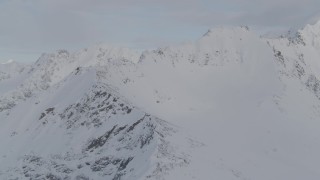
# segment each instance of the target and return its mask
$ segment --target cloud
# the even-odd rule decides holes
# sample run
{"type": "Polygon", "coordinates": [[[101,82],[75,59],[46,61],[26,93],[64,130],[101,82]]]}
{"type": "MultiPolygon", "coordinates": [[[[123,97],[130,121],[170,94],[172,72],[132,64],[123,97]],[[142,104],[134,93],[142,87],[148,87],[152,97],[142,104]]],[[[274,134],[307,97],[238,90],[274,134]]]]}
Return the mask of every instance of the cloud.
{"type": "Polygon", "coordinates": [[[304,25],[314,14],[319,13],[320,1],[316,0],[308,0],[304,1],[298,0],[271,0],[267,1],[263,0],[226,0],[222,2],[216,1],[209,1],[203,5],[209,5],[206,7],[180,10],[178,11],[175,10],[171,12],[171,15],[179,20],[196,25],[213,26],[220,24],[234,25],[245,24],[256,26],[272,27],[279,26],[294,27],[304,25]]]}
{"type": "Polygon", "coordinates": [[[320,0],[314,0],[232,0],[221,1],[213,0],[94,0],[1,0],[0,4],[0,58],[6,53],[11,54],[34,53],[45,51],[51,51],[61,48],[71,49],[85,47],[97,42],[104,42],[133,47],[144,48],[196,39],[209,28],[219,25],[245,25],[276,29],[278,27],[287,28],[300,26],[319,17],[320,0]]]}

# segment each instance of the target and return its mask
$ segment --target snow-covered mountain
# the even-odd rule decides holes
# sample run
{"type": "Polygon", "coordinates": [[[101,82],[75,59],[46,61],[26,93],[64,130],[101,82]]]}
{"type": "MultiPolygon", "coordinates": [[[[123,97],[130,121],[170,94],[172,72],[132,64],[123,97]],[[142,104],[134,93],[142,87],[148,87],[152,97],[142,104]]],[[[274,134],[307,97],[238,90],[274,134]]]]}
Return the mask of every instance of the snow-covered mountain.
{"type": "Polygon", "coordinates": [[[211,29],[196,42],[139,53],[129,49],[98,45],[72,53],[62,50],[49,54],[44,54],[31,66],[12,64],[0,64],[0,179],[108,179],[112,180],[129,179],[201,179],[246,180],[252,179],[267,180],[284,180],[319,179],[320,147],[320,22],[276,38],[260,37],[245,27],[211,29]]]}

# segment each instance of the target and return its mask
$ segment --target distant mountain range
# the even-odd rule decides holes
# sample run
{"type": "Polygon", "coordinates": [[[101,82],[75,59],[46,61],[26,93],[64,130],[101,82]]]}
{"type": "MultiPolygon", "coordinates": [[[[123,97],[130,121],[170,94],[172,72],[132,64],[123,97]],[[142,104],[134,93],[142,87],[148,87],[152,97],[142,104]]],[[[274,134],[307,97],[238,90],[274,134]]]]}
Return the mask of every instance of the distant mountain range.
{"type": "Polygon", "coordinates": [[[72,53],[64,50],[42,55],[34,64],[26,65],[11,61],[0,65],[0,179],[98,180],[181,180],[206,179],[231,180],[320,180],[320,22],[277,37],[260,37],[245,27],[223,28],[211,29],[196,42],[145,51],[141,53],[130,49],[102,45],[98,45],[72,53]]]}

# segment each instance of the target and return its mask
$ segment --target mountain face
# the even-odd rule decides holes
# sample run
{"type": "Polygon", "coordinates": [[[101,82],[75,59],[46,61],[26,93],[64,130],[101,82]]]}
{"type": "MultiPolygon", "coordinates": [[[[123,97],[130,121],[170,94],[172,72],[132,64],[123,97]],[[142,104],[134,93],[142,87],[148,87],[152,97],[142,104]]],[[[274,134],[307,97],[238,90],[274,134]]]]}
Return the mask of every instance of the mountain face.
{"type": "Polygon", "coordinates": [[[0,64],[0,179],[92,179],[96,180],[149,179],[210,179],[247,180],[251,179],[268,180],[284,180],[319,179],[320,148],[320,22],[276,39],[259,37],[244,27],[211,29],[196,42],[173,47],[166,47],[140,53],[128,49],[99,45],[72,53],[62,50],[49,54],[44,54],[33,64],[29,66],[16,63],[0,64]]]}

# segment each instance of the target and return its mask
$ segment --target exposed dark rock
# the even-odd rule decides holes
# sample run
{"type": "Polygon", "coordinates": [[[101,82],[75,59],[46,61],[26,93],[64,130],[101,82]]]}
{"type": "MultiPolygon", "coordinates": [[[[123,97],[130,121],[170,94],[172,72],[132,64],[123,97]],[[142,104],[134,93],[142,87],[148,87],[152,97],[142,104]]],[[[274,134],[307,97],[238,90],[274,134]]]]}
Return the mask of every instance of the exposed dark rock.
{"type": "Polygon", "coordinates": [[[84,175],[77,175],[75,179],[76,180],[89,180],[89,177],[88,177],[84,175]]]}
{"type": "Polygon", "coordinates": [[[128,126],[126,125],[122,127],[120,127],[114,131],[114,135],[120,134],[118,133],[123,130],[128,126]]]}
{"type": "Polygon", "coordinates": [[[112,134],[115,129],[117,125],[115,125],[112,129],[108,131],[103,135],[96,139],[92,140],[86,149],[87,151],[89,150],[98,148],[103,146],[107,141],[112,134]]]}
{"type": "Polygon", "coordinates": [[[144,118],[148,115],[144,115],[144,117],[143,117],[136,122],[131,125],[127,130],[127,132],[128,132],[132,131],[135,127],[136,126],[144,120],[144,118]]]}
{"type": "Polygon", "coordinates": [[[121,161],[120,165],[118,169],[118,171],[121,171],[125,169],[130,162],[131,161],[133,160],[133,157],[130,157],[126,159],[121,161]]]}
{"type": "Polygon", "coordinates": [[[50,173],[46,175],[46,179],[49,180],[63,180],[61,178],[51,173],[50,173]]]}
{"type": "Polygon", "coordinates": [[[98,160],[96,161],[95,162],[91,167],[91,170],[95,172],[98,171],[100,171],[108,166],[111,162],[110,158],[108,157],[103,157],[98,160]]]}
{"type": "Polygon", "coordinates": [[[40,120],[46,116],[46,114],[45,113],[41,113],[39,120],[40,120]]]}
{"type": "Polygon", "coordinates": [[[281,52],[282,51],[279,51],[274,48],[273,47],[274,54],[278,61],[285,67],[286,66],[284,57],[281,52]]]}
{"type": "Polygon", "coordinates": [[[47,114],[52,113],[53,113],[53,112],[55,108],[49,108],[45,110],[47,114]]]}
{"type": "Polygon", "coordinates": [[[310,75],[306,83],[307,87],[320,99],[320,82],[316,76],[312,75],[310,75]]]}

